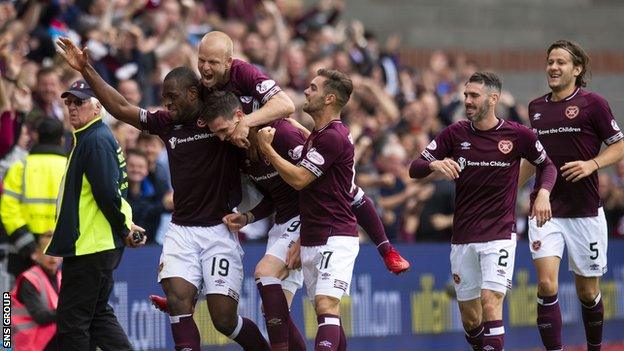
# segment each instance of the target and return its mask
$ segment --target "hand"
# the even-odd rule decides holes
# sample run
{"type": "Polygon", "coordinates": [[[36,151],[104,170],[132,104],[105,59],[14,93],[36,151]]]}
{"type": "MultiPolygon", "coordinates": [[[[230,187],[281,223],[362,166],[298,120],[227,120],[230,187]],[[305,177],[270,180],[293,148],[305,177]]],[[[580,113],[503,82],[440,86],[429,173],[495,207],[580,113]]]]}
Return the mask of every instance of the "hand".
{"type": "Polygon", "coordinates": [[[387,188],[390,188],[395,186],[397,179],[392,173],[383,173],[379,178],[379,183],[383,186],[387,188]]]}
{"type": "Polygon", "coordinates": [[[530,218],[535,218],[537,223],[538,228],[543,226],[547,221],[551,219],[552,215],[550,203],[549,199],[550,193],[547,189],[540,189],[534,202],[533,207],[531,211],[530,218]]]}
{"type": "Polygon", "coordinates": [[[300,248],[301,247],[300,243],[300,239],[298,239],[289,249],[287,253],[286,264],[288,269],[290,270],[295,269],[300,269],[301,267],[300,248]]]}
{"type": "Polygon", "coordinates": [[[57,40],[57,44],[61,50],[58,52],[72,68],[80,72],[88,65],[89,59],[88,48],[85,47],[83,50],[80,50],[70,39],[65,37],[62,37],[57,40]]]}
{"type": "Polygon", "coordinates": [[[132,223],[130,230],[128,234],[125,239],[126,246],[127,246],[131,248],[137,248],[145,245],[147,237],[145,234],[145,229],[132,223]],[[142,240],[138,242],[135,241],[134,234],[138,232],[142,234],[142,240]]]}
{"type": "Polygon", "coordinates": [[[229,231],[232,233],[238,233],[243,226],[247,225],[247,218],[244,214],[240,213],[232,213],[227,215],[222,218],[223,223],[227,226],[229,231]]]}
{"type": "Polygon", "coordinates": [[[431,215],[430,221],[434,229],[440,231],[451,227],[453,223],[453,215],[447,215],[439,213],[438,213],[431,215]]]}
{"type": "Polygon", "coordinates": [[[275,135],[275,128],[269,127],[265,127],[259,130],[257,135],[258,143],[262,152],[266,155],[268,152],[270,148],[275,135]]]}
{"type": "Polygon", "coordinates": [[[245,119],[243,117],[237,124],[233,132],[229,137],[229,141],[241,148],[245,149],[249,148],[250,144],[249,140],[247,139],[249,132],[249,127],[245,119]]]}
{"type": "Polygon", "coordinates": [[[593,160],[582,161],[578,160],[580,161],[576,161],[565,163],[561,168],[562,173],[562,177],[566,179],[566,181],[576,182],[592,174],[593,172],[598,170],[598,164],[593,160]]]}
{"type": "Polygon", "coordinates": [[[431,162],[429,166],[432,171],[441,173],[445,178],[449,180],[453,180],[458,178],[461,171],[459,164],[455,161],[449,158],[445,159],[431,162]]]}

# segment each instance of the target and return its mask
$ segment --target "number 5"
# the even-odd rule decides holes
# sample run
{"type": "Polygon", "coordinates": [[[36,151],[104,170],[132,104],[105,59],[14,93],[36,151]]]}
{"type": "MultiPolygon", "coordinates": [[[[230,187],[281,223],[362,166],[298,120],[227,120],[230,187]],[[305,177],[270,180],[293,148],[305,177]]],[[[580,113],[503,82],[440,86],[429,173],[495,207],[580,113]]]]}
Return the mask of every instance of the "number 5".
{"type": "Polygon", "coordinates": [[[592,251],[594,253],[591,257],[590,255],[590,259],[595,260],[597,259],[599,255],[599,251],[597,247],[596,247],[598,243],[597,242],[594,242],[590,243],[590,251],[592,251]]]}

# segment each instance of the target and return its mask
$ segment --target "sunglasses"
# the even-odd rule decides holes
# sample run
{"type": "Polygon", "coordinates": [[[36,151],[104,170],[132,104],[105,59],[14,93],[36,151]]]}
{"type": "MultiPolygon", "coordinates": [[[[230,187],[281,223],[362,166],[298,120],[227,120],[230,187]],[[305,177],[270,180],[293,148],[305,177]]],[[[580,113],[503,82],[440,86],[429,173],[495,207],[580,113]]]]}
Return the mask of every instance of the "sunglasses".
{"type": "Polygon", "coordinates": [[[69,107],[72,103],[73,104],[77,107],[81,107],[86,101],[87,100],[82,100],[78,99],[74,100],[75,99],[66,99],[64,102],[65,105],[69,107]]]}

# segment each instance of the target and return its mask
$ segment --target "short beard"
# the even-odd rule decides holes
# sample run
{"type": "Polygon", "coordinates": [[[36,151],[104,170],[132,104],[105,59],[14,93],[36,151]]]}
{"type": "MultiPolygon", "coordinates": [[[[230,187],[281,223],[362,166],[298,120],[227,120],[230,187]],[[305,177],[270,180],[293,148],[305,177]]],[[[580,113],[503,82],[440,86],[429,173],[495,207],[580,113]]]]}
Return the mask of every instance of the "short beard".
{"type": "Polygon", "coordinates": [[[489,109],[485,108],[483,109],[479,109],[477,113],[471,117],[467,116],[467,117],[470,121],[474,123],[479,122],[486,118],[488,110],[489,109]]]}

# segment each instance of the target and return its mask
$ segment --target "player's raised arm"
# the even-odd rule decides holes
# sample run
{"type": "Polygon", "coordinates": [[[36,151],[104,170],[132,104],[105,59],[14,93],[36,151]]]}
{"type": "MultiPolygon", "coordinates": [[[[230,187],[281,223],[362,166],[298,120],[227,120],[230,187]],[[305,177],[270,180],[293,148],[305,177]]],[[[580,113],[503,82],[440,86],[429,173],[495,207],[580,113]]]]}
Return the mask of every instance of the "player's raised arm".
{"type": "Polygon", "coordinates": [[[112,87],[106,83],[89,62],[88,48],[80,49],[68,38],[61,38],[56,42],[60,48],[59,53],[72,68],[80,72],[91,88],[104,108],[115,118],[131,125],[139,129],[142,129],[140,122],[140,108],[131,104],[118,92],[112,87]]]}

